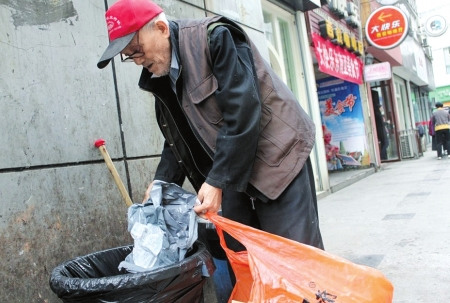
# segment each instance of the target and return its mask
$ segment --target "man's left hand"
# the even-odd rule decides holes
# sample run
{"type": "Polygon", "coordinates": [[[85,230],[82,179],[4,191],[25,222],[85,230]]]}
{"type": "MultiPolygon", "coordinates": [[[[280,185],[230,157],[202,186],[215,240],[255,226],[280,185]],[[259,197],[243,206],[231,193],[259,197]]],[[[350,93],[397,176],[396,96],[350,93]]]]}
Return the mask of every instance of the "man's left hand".
{"type": "Polygon", "coordinates": [[[194,210],[199,216],[204,218],[203,214],[207,212],[217,213],[220,209],[222,201],[222,189],[212,186],[206,183],[203,183],[198,193],[197,197],[201,204],[194,207],[194,210]]]}

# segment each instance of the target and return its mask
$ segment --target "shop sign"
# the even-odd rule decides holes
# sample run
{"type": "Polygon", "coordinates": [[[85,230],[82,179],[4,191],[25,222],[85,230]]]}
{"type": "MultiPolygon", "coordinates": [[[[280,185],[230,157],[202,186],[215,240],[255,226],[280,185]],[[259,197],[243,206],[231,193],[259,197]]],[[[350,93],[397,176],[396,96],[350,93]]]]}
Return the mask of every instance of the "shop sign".
{"type": "Polygon", "coordinates": [[[380,63],[374,64],[364,66],[364,78],[365,82],[382,81],[391,79],[392,75],[390,63],[388,62],[384,62],[380,63]]]}
{"type": "Polygon", "coordinates": [[[319,24],[320,34],[323,38],[327,39],[336,44],[343,47],[359,56],[364,53],[364,48],[362,40],[357,40],[355,36],[351,35],[347,32],[343,31],[342,29],[338,27],[333,25],[329,20],[322,20],[317,24],[319,24]]]}
{"type": "Polygon", "coordinates": [[[408,33],[408,23],[406,15],[398,8],[394,6],[383,6],[373,12],[369,17],[366,23],[365,29],[366,37],[370,44],[379,49],[390,49],[400,44],[406,37],[408,33]]]}
{"type": "Polygon", "coordinates": [[[330,41],[326,40],[316,33],[312,33],[315,54],[317,59],[320,71],[344,80],[358,84],[362,84],[362,62],[360,58],[346,50],[334,44],[330,41]]]}

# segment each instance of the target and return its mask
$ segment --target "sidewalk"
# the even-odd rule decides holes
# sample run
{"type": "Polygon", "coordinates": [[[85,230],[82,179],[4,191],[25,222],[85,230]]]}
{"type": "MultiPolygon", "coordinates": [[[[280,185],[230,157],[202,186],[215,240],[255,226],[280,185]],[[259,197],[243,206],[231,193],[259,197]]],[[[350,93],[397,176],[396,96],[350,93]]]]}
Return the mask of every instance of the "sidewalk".
{"type": "Polygon", "coordinates": [[[450,302],[450,292],[446,290],[450,284],[450,159],[436,160],[436,152],[428,150],[421,158],[386,164],[376,173],[371,173],[360,180],[346,186],[319,200],[319,211],[322,234],[326,250],[331,253],[345,258],[353,262],[370,266],[379,269],[394,285],[394,303],[427,302],[450,302]]]}

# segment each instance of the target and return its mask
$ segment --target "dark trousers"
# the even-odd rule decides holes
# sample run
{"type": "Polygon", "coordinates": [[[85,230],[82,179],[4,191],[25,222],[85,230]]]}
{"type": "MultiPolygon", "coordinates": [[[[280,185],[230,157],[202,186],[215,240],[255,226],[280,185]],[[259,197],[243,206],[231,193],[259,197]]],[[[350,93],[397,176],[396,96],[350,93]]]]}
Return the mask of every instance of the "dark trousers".
{"type": "Polygon", "coordinates": [[[450,130],[448,129],[442,129],[444,130],[439,130],[435,131],[436,140],[437,146],[436,144],[437,151],[437,155],[438,157],[442,157],[442,147],[443,149],[449,151],[448,142],[450,138],[450,130]]]}
{"type": "MultiPolygon", "coordinates": [[[[256,199],[252,202],[251,198],[247,194],[230,191],[223,191],[222,215],[227,218],[286,238],[323,249],[324,248],[319,227],[317,201],[312,168],[309,157],[302,170],[282,194],[279,198],[270,201],[266,203],[256,199]]],[[[239,242],[226,235],[225,236],[228,247],[235,251],[240,251],[245,249],[239,242]]]]}

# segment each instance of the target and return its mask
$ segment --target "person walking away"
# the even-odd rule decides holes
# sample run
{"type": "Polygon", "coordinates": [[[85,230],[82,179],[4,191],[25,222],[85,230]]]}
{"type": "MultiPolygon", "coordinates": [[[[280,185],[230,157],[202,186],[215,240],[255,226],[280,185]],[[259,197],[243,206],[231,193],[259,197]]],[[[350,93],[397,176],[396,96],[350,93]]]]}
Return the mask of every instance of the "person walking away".
{"type": "MultiPolygon", "coordinates": [[[[442,158],[443,149],[448,151],[450,147],[448,147],[450,136],[450,114],[447,110],[443,108],[443,105],[440,101],[435,104],[436,109],[432,115],[432,121],[434,128],[437,146],[437,160],[443,159],[442,158]]],[[[450,158],[450,154],[448,154],[449,159],[450,158]]]]}

